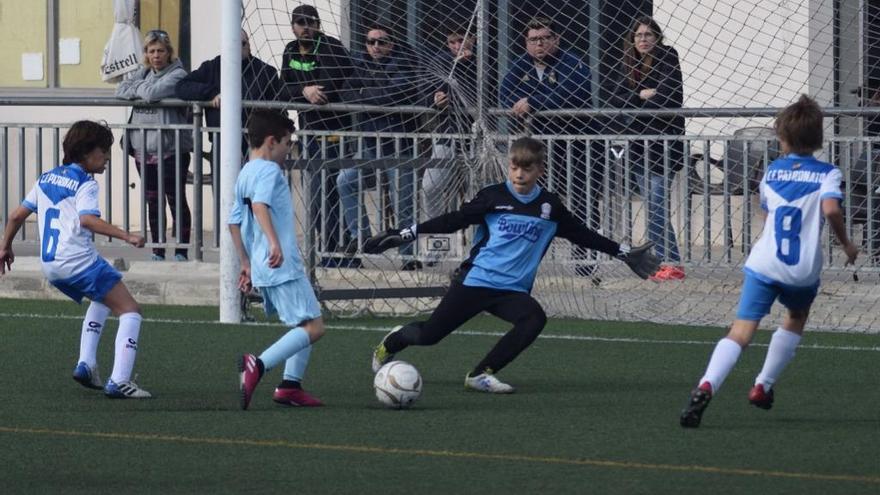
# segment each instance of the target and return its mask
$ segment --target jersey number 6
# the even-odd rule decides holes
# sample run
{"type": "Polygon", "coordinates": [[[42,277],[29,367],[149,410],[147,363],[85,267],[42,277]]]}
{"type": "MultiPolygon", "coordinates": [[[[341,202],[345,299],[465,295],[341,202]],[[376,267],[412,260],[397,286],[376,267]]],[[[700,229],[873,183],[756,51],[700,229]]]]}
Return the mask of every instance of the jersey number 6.
{"type": "Polygon", "coordinates": [[[59,239],[60,230],[52,227],[52,222],[60,217],[60,210],[56,208],[48,208],[44,217],[44,225],[42,239],[41,257],[43,262],[49,262],[54,261],[59,239]]]}

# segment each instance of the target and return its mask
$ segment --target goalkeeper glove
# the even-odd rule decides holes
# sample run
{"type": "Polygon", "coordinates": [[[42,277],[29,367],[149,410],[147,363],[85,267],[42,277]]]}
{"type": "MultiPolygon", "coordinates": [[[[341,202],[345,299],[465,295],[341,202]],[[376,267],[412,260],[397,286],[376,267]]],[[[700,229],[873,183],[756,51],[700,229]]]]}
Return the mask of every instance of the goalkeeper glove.
{"type": "Polygon", "coordinates": [[[616,257],[626,263],[632,271],[642,279],[646,279],[657,272],[660,266],[660,261],[653,251],[653,243],[649,242],[641,246],[631,247],[627,244],[621,244],[619,252],[616,257]]]}
{"type": "Polygon", "coordinates": [[[388,230],[383,233],[373,236],[366,240],[363,247],[363,252],[369,254],[378,254],[390,249],[406,244],[415,240],[416,236],[416,228],[414,226],[398,230],[388,230]]]}

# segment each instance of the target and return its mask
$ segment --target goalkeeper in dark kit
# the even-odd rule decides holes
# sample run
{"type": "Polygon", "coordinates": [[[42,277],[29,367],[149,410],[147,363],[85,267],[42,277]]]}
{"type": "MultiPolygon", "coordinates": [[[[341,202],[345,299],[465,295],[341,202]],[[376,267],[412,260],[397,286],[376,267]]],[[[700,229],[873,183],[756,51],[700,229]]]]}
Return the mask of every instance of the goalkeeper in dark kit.
{"type": "Polygon", "coordinates": [[[473,225],[478,225],[470,254],[457,271],[449,289],[427,321],[414,322],[392,330],[374,350],[372,364],[374,372],[405,348],[412,345],[426,346],[435,344],[483,310],[513,324],[513,328],[507,332],[465,378],[465,387],[488,393],[513,393],[515,388],[501,381],[495,376],[534,341],[544,328],[546,316],[540,304],[530,295],[539,265],[554,237],[561,237],[579,246],[609,254],[624,262],[643,280],[658,271],[659,263],[650,243],[637,247],[617,243],[588,228],[567,210],[558,196],[540,187],[537,183],[544,173],[546,153],[541,141],[526,137],[512,142],[509,154],[508,180],[485,188],[458,210],[400,230],[390,230],[370,238],[364,244],[364,253],[375,254],[414,241],[419,234],[451,233],[473,225]]]}

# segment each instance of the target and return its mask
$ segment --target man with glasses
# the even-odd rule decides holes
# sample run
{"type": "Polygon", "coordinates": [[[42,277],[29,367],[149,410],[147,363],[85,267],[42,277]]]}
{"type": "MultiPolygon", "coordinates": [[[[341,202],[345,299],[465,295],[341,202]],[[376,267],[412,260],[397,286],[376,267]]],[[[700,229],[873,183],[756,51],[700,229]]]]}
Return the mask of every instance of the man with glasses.
{"type": "MultiPolygon", "coordinates": [[[[204,110],[206,126],[213,127],[220,127],[221,81],[221,58],[218,54],[214,59],[203,62],[198,69],[189,74],[177,83],[175,90],[177,98],[192,101],[211,101],[212,105],[204,110]]],[[[252,55],[248,34],[242,28],[241,33],[241,65],[242,83],[241,92],[243,100],[277,100],[282,88],[277,69],[252,55]]],[[[251,110],[242,109],[242,128],[246,128],[251,110]]],[[[209,133],[209,139],[212,143],[212,153],[220,148],[219,143],[214,143],[214,133],[209,133]]],[[[242,157],[246,158],[248,150],[247,140],[242,138],[242,157]]]]}
{"type": "MultiPolygon", "coordinates": [[[[353,64],[349,53],[339,40],[322,33],[318,10],[313,5],[301,5],[293,9],[291,17],[292,29],[296,39],[286,45],[282,60],[281,77],[291,102],[319,105],[342,102],[342,94],[345,83],[353,75],[353,64]]],[[[327,253],[339,252],[343,247],[340,232],[339,198],[336,189],[336,173],[329,169],[326,174],[326,180],[322,180],[321,170],[313,169],[308,173],[311,202],[309,220],[316,222],[318,250],[327,253]]],[[[301,142],[300,154],[308,160],[317,160],[315,167],[319,167],[324,161],[338,158],[342,155],[340,137],[331,132],[350,128],[350,118],[345,112],[322,110],[298,111],[299,128],[303,131],[324,131],[317,135],[306,136],[301,142]]],[[[353,266],[352,261],[331,256],[323,256],[319,263],[324,267],[353,266]]]]}
{"type": "MultiPolygon", "coordinates": [[[[500,106],[511,110],[513,128],[512,133],[520,132],[529,123],[528,130],[533,134],[546,136],[593,134],[590,119],[571,117],[529,117],[534,111],[564,109],[585,109],[591,106],[591,74],[587,65],[568,51],[561,49],[553,21],[543,17],[536,17],[527,22],[524,39],[526,53],[514,61],[503,79],[499,93],[500,106]]],[[[588,185],[587,146],[584,141],[573,141],[570,147],[565,140],[553,139],[548,147],[547,183],[565,199],[570,210],[592,229],[597,229],[599,222],[599,199],[603,173],[601,144],[591,144],[590,180],[588,185]],[[588,197],[592,200],[588,206],[588,197]]],[[[586,261],[586,252],[573,246],[573,258],[584,261],[575,267],[576,274],[593,278],[594,283],[598,281],[594,276],[595,264],[586,261]]]]}
{"type": "MultiPolygon", "coordinates": [[[[410,48],[395,40],[390,28],[380,25],[373,25],[367,30],[364,52],[355,57],[355,74],[346,84],[345,100],[349,103],[392,107],[414,105],[417,98],[416,57],[410,48]]],[[[343,209],[344,226],[347,234],[346,254],[355,254],[360,243],[370,237],[371,233],[365,210],[358,201],[359,191],[375,186],[376,177],[372,170],[347,169],[341,171],[336,181],[343,209]]],[[[381,174],[386,179],[397,218],[388,225],[393,226],[413,224],[414,169],[383,168],[381,174]]],[[[414,115],[379,113],[362,113],[357,115],[356,130],[365,133],[412,133],[418,130],[418,117],[414,115]]],[[[370,136],[363,138],[355,152],[361,158],[381,162],[383,158],[396,161],[413,155],[412,139],[377,138],[370,136]]],[[[421,263],[412,258],[413,245],[401,246],[400,254],[407,258],[402,265],[403,270],[421,269],[421,263]]]]}

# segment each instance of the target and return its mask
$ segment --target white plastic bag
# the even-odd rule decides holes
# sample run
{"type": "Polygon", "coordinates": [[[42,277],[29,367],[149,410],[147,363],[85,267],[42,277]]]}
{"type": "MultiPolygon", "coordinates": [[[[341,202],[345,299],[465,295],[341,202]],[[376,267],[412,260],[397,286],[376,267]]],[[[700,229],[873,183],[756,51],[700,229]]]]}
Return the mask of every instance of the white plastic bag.
{"type": "Polygon", "coordinates": [[[140,31],[134,24],[136,13],[136,0],[114,0],[115,23],[109,40],[105,46],[101,65],[102,81],[110,83],[116,83],[120,81],[123,75],[138,69],[143,55],[143,49],[140,31]]]}

